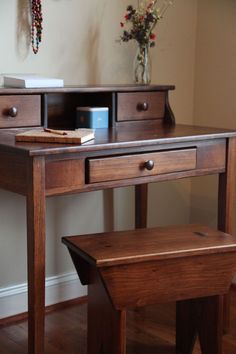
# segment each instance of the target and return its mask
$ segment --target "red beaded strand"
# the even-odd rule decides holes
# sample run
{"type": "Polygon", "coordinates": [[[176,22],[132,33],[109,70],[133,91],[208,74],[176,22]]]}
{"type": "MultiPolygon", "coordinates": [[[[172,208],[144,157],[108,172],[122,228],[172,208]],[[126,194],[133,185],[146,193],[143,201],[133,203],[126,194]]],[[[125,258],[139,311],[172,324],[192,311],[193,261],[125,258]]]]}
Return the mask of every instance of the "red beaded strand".
{"type": "Polygon", "coordinates": [[[32,16],[31,35],[31,40],[32,48],[34,53],[37,54],[39,49],[39,45],[41,41],[42,37],[42,28],[43,30],[42,24],[43,20],[42,13],[42,9],[41,0],[32,0],[31,10],[32,16]]]}

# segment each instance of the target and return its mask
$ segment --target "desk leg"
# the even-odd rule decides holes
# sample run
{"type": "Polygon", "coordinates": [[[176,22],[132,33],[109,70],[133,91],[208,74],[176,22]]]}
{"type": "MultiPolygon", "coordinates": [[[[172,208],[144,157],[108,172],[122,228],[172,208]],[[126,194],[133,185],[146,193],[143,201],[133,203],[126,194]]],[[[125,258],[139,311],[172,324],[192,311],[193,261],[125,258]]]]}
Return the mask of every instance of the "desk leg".
{"type": "Polygon", "coordinates": [[[44,319],[45,297],[45,163],[44,158],[40,157],[30,159],[28,166],[28,183],[27,206],[27,234],[28,278],[28,354],[44,354],[44,319]]]}
{"type": "Polygon", "coordinates": [[[103,190],[103,198],[104,216],[104,232],[110,232],[114,230],[114,198],[113,189],[103,190]]]}
{"type": "Polygon", "coordinates": [[[135,188],[135,228],[146,228],[147,226],[147,206],[148,198],[147,200],[148,192],[148,184],[143,184],[141,185],[136,185],[135,188]]]}
{"type": "MultiPolygon", "coordinates": [[[[225,173],[221,173],[219,176],[219,181],[218,204],[218,229],[222,231],[227,233],[232,234],[233,228],[234,197],[235,171],[235,164],[236,142],[236,138],[229,138],[227,148],[226,169],[225,173]]],[[[229,328],[230,317],[229,310],[230,303],[229,299],[229,295],[224,296],[224,319],[223,317],[224,326],[223,324],[224,332],[228,332],[229,328]]]]}

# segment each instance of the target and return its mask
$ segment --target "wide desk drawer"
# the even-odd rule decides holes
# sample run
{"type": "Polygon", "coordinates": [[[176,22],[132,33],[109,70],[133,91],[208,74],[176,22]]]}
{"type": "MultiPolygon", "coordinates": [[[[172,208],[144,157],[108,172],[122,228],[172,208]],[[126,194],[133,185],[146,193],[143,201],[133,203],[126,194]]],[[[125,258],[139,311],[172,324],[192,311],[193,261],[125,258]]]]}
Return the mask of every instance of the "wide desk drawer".
{"type": "Polygon", "coordinates": [[[151,176],[176,172],[191,170],[196,168],[196,148],[189,148],[191,149],[176,150],[129,155],[111,157],[88,159],[88,182],[93,183],[118,180],[141,177],[151,176]]]}
{"type": "Polygon", "coordinates": [[[133,93],[118,93],[117,98],[117,121],[130,121],[150,119],[163,119],[165,112],[165,106],[166,92],[137,92],[133,93]]]}
{"type": "Polygon", "coordinates": [[[36,126],[40,125],[41,121],[41,110],[40,108],[41,104],[40,95],[11,95],[7,96],[0,96],[0,128],[23,127],[32,126],[36,126]]]}

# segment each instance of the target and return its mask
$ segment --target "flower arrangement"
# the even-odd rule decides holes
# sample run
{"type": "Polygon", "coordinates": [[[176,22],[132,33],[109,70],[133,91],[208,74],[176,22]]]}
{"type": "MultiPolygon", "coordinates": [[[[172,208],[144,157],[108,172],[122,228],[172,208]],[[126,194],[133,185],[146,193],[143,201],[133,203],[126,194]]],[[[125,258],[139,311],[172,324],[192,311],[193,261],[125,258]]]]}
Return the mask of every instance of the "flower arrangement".
{"type": "Polygon", "coordinates": [[[120,38],[122,42],[127,42],[133,39],[137,41],[139,45],[144,46],[148,45],[153,48],[155,45],[156,33],[155,35],[154,30],[158,22],[158,21],[162,19],[167,9],[172,3],[172,1],[165,1],[160,8],[158,5],[160,0],[145,0],[143,1],[139,1],[137,8],[136,8],[131,5],[127,6],[127,11],[124,17],[124,21],[119,23],[122,28],[127,26],[120,38]]]}
{"type": "Polygon", "coordinates": [[[164,0],[161,6],[159,6],[160,0],[138,0],[138,6],[135,8],[134,6],[130,5],[127,7],[123,22],[120,22],[120,26],[123,28],[123,32],[120,38],[120,42],[128,42],[131,40],[135,40],[138,44],[138,51],[135,59],[134,68],[134,79],[135,83],[149,84],[151,80],[151,75],[150,73],[151,69],[148,49],[155,46],[156,35],[154,31],[157,24],[163,17],[167,9],[173,2],[169,0],[164,0]]]}

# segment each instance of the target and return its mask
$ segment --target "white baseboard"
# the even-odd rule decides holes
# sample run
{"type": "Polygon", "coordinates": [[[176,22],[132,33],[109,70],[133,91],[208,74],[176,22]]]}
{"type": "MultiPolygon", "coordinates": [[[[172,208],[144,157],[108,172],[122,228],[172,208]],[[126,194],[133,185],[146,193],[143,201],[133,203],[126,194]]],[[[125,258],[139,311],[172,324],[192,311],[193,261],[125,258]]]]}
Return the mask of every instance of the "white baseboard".
{"type": "MultiPolygon", "coordinates": [[[[59,275],[46,278],[46,297],[45,301],[47,306],[65,301],[79,297],[85,296],[87,293],[87,287],[81,285],[76,272],[67,273],[59,275]]],[[[3,288],[0,288],[0,319],[15,315],[21,313],[27,312],[27,284],[25,283],[20,284],[3,288]]],[[[233,283],[236,284],[236,275],[233,280],[233,283]]]]}
{"type": "MultiPolygon", "coordinates": [[[[81,285],[78,276],[76,272],[72,272],[70,273],[62,274],[46,278],[45,287],[46,285],[46,296],[45,301],[47,306],[50,305],[86,295],[87,293],[87,287],[81,285]]],[[[27,311],[27,283],[26,283],[16,285],[3,288],[0,288],[0,319],[22,313],[27,311]]]]}

